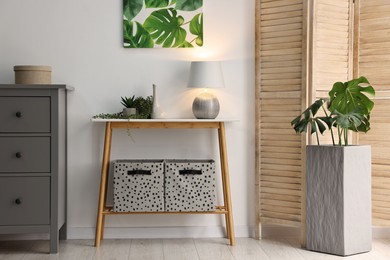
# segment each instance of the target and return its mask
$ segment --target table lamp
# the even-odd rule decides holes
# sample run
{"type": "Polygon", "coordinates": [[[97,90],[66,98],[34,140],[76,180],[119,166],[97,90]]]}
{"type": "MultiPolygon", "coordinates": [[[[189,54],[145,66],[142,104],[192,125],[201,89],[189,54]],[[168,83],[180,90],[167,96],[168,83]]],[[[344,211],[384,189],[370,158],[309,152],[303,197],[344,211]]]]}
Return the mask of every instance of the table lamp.
{"type": "Polygon", "coordinates": [[[208,92],[207,93],[207,88],[219,88],[224,87],[224,82],[221,67],[220,61],[192,61],[190,69],[190,74],[188,83],[188,87],[193,88],[202,88],[204,89],[199,96],[196,97],[193,102],[192,108],[194,116],[199,119],[215,119],[218,114],[220,109],[219,102],[216,96],[208,92]]]}

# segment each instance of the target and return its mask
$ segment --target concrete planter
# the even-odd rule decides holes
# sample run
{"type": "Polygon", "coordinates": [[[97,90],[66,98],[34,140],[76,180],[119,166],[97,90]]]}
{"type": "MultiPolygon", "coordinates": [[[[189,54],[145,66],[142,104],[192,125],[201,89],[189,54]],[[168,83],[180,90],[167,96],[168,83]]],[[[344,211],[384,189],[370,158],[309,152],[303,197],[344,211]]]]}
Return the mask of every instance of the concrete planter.
{"type": "Polygon", "coordinates": [[[307,146],[307,170],[306,174],[307,182],[306,201],[307,205],[306,228],[306,246],[308,250],[321,252],[344,256],[371,251],[372,232],[371,227],[371,146],[307,146]]]}

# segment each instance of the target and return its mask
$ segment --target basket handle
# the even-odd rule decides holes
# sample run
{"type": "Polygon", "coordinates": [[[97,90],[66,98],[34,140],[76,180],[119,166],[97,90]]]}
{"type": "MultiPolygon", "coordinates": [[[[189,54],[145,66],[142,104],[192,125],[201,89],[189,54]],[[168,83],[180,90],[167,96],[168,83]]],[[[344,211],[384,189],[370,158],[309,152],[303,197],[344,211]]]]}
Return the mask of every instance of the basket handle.
{"type": "Polygon", "coordinates": [[[130,175],[149,175],[153,174],[151,172],[151,170],[147,170],[133,169],[135,170],[131,170],[127,171],[127,174],[130,175]]]}
{"type": "Polygon", "coordinates": [[[183,175],[190,174],[196,175],[200,175],[202,174],[202,170],[186,169],[184,170],[179,170],[179,174],[183,175]]]}

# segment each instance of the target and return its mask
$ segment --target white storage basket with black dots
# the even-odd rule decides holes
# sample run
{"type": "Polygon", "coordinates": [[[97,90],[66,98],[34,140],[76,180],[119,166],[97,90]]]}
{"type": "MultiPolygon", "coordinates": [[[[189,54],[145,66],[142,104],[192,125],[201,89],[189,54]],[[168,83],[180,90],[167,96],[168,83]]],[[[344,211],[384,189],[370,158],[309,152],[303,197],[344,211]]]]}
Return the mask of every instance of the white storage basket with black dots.
{"type": "Polygon", "coordinates": [[[113,161],[114,171],[114,212],[151,212],[164,211],[164,160],[117,160],[113,161]]]}
{"type": "Polygon", "coordinates": [[[165,160],[165,210],[170,212],[191,211],[215,211],[215,202],[216,198],[215,191],[215,164],[214,160],[165,160]]]}

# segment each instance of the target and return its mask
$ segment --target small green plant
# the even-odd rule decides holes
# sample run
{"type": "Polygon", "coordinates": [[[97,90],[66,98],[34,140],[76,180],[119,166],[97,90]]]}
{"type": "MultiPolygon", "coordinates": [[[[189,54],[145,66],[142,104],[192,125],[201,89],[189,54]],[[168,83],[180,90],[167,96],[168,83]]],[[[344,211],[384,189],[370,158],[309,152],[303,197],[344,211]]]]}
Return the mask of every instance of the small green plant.
{"type": "Polygon", "coordinates": [[[345,82],[335,82],[332,89],[329,93],[329,100],[325,99],[318,99],[297,117],[290,122],[297,134],[307,132],[310,126],[310,134],[316,133],[317,143],[319,146],[319,131],[322,135],[328,127],[329,131],[330,129],[333,145],[336,145],[334,138],[333,127],[336,128],[338,135],[338,141],[337,145],[348,145],[348,131],[361,132],[366,132],[370,130],[370,114],[375,104],[367,95],[375,96],[375,91],[366,78],[362,77],[345,82]],[[321,108],[324,112],[324,116],[317,116],[317,113],[321,108]],[[365,83],[368,86],[360,86],[365,83]]]}
{"type": "Polygon", "coordinates": [[[126,108],[135,108],[135,95],[131,96],[133,97],[121,97],[121,104],[126,108]]]}
{"type": "Polygon", "coordinates": [[[121,97],[121,104],[125,106],[129,105],[128,109],[129,108],[136,108],[138,112],[137,115],[130,115],[128,116],[123,114],[123,112],[113,113],[102,113],[98,115],[93,116],[94,119],[150,119],[151,117],[153,106],[152,96],[148,96],[145,98],[141,96],[139,97],[132,96],[134,97],[129,98],[125,97],[121,97]]]}
{"type": "Polygon", "coordinates": [[[147,96],[146,98],[142,97],[138,97],[134,100],[135,108],[136,106],[138,113],[138,117],[136,118],[150,119],[151,117],[153,107],[153,103],[152,96],[147,96]]]}
{"type": "Polygon", "coordinates": [[[119,113],[103,113],[96,115],[91,118],[95,119],[125,119],[128,117],[124,117],[122,112],[117,112],[119,113]]]}

